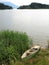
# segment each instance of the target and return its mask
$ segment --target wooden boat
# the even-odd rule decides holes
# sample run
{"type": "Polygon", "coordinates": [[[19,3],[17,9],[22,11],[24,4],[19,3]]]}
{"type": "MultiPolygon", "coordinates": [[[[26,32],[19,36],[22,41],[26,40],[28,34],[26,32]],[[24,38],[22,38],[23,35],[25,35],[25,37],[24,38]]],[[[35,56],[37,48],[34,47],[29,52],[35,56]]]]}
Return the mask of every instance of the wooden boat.
{"type": "Polygon", "coordinates": [[[28,57],[34,54],[40,50],[40,46],[36,46],[38,45],[31,47],[29,50],[25,51],[21,57],[21,59],[28,57]]]}

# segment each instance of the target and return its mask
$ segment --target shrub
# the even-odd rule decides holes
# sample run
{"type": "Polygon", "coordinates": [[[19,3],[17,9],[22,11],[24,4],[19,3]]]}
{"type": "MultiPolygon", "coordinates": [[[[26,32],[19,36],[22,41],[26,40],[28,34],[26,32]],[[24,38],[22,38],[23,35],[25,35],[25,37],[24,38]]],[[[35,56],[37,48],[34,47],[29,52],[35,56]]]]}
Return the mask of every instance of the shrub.
{"type": "MultiPolygon", "coordinates": [[[[7,31],[9,30],[5,31],[0,31],[0,61],[3,63],[7,63],[8,61],[8,65],[12,59],[13,60],[15,61],[17,58],[17,60],[20,59],[21,56],[24,52],[25,51],[29,48],[29,45],[31,41],[30,40],[27,34],[22,32],[18,32],[14,31],[16,32],[12,31],[7,31]]],[[[0,64],[1,64],[1,63],[0,62],[0,64]]]]}

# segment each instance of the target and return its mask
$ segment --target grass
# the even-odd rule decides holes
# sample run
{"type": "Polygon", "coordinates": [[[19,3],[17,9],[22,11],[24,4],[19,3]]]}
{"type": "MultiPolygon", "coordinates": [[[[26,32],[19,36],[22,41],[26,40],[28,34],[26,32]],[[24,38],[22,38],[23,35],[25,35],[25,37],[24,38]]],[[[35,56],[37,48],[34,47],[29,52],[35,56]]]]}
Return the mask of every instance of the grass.
{"type": "Polygon", "coordinates": [[[36,54],[31,57],[31,58],[23,60],[25,59],[23,59],[22,61],[21,56],[29,47],[29,43],[30,45],[32,41],[31,42],[27,34],[22,32],[18,32],[14,31],[16,32],[12,31],[7,31],[9,30],[5,31],[0,31],[0,65],[4,64],[5,65],[49,65],[49,49],[42,49],[36,54]]]}
{"type": "Polygon", "coordinates": [[[24,60],[20,61],[16,61],[16,62],[12,64],[14,65],[49,65],[49,49],[43,49],[41,50],[40,50],[38,54],[31,58],[25,61],[24,60]]]}
{"type": "Polygon", "coordinates": [[[24,32],[11,31],[7,30],[5,31],[0,31],[0,65],[4,63],[6,63],[10,64],[11,60],[15,60],[13,61],[20,60],[21,59],[21,55],[28,49],[30,44],[31,44],[31,42],[28,36],[25,32],[23,33],[24,32]]]}

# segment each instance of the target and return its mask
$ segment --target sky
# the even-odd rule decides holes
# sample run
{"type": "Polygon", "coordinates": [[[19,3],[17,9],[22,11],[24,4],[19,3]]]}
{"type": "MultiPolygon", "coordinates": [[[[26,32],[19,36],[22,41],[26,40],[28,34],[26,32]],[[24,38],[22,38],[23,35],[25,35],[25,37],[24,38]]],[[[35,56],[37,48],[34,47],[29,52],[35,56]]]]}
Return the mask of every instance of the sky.
{"type": "Polygon", "coordinates": [[[2,1],[7,2],[5,1],[11,2],[17,5],[28,5],[32,2],[36,2],[45,4],[49,4],[49,0],[0,0],[0,2],[4,2],[2,1]]]}

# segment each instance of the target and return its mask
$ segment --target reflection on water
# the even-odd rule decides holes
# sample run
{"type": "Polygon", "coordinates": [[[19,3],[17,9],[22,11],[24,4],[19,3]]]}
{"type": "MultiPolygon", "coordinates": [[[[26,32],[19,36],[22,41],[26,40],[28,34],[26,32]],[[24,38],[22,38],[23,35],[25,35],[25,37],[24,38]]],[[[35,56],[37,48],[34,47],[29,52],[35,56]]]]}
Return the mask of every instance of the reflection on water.
{"type": "Polygon", "coordinates": [[[49,9],[45,10],[47,9],[42,10],[44,9],[41,9],[37,10],[39,9],[35,10],[34,9],[32,10],[18,10],[15,9],[11,10],[0,10],[0,30],[8,30],[6,29],[20,31],[27,32],[28,35],[34,38],[33,39],[34,44],[37,44],[38,43],[44,46],[46,45],[47,41],[49,38],[49,9]]]}

